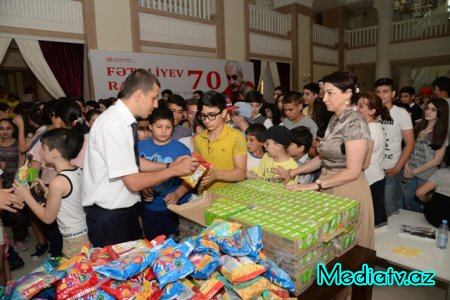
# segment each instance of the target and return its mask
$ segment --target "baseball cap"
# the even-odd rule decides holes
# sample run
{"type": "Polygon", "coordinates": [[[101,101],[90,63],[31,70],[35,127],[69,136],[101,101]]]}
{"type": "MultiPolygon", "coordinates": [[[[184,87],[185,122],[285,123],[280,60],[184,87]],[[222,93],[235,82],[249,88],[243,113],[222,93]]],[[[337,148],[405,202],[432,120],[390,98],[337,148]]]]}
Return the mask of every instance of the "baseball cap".
{"type": "Polygon", "coordinates": [[[264,132],[260,132],[255,135],[257,139],[264,140],[271,139],[278,143],[283,145],[285,146],[289,146],[291,142],[293,137],[291,132],[290,131],[290,130],[283,126],[276,125],[271,127],[264,132]]]}
{"type": "Polygon", "coordinates": [[[234,111],[239,113],[242,116],[248,119],[252,118],[251,117],[252,112],[252,108],[249,103],[243,102],[236,102],[233,107],[234,107],[234,111]]]}

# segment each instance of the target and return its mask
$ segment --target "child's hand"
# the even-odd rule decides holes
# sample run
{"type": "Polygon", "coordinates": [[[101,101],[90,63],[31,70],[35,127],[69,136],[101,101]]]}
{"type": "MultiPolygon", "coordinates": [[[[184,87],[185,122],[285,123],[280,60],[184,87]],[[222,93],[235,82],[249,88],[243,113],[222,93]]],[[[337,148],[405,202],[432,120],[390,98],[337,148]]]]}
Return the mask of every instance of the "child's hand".
{"type": "Polygon", "coordinates": [[[24,200],[28,197],[31,196],[30,189],[29,185],[24,185],[20,184],[16,179],[13,184],[14,194],[16,195],[24,200]]]}
{"type": "Polygon", "coordinates": [[[174,205],[178,203],[180,197],[174,192],[170,192],[172,193],[167,194],[164,200],[166,204],[167,205],[174,204],[174,205]]]}

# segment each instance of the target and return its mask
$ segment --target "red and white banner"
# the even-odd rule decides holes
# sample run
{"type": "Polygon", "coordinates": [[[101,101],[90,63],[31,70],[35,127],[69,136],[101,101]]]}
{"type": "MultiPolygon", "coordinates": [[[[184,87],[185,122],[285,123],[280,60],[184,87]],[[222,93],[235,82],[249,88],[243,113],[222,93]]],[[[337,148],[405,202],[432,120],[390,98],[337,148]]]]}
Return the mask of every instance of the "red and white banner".
{"type": "MultiPolygon", "coordinates": [[[[147,69],[158,77],[161,84],[161,91],[165,89],[169,89],[187,99],[192,97],[193,90],[201,90],[205,92],[209,90],[215,90],[222,92],[227,88],[228,82],[225,73],[225,66],[226,60],[212,59],[181,56],[173,56],[143,53],[110,51],[98,50],[89,50],[89,56],[91,64],[94,87],[95,99],[115,97],[121,89],[125,79],[133,70],[141,68],[147,69]]],[[[247,81],[254,82],[253,62],[238,62],[241,66],[243,74],[243,78],[247,81]]]]}

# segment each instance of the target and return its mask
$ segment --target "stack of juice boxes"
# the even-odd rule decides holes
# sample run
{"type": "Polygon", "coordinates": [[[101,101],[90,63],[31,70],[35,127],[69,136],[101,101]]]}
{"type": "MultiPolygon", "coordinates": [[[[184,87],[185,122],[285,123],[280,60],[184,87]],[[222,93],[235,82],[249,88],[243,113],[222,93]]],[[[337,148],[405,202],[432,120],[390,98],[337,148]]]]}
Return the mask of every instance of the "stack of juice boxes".
{"type": "Polygon", "coordinates": [[[314,191],[294,192],[285,189],[283,184],[258,180],[246,180],[213,191],[217,198],[210,208],[205,211],[205,216],[208,225],[216,217],[239,222],[245,227],[261,225],[263,232],[263,241],[264,249],[268,257],[275,261],[293,278],[296,285],[296,294],[300,293],[312,284],[315,278],[316,266],[319,262],[327,263],[337,255],[341,255],[356,244],[355,233],[355,228],[360,216],[360,205],[359,201],[314,191]]]}

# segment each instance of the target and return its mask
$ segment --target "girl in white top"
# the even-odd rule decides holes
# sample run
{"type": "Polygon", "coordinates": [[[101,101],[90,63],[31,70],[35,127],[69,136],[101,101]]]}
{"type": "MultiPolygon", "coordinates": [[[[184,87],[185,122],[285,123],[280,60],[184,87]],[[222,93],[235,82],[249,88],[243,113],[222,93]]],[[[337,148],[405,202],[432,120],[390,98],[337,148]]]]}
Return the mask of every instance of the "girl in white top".
{"type": "Polygon", "coordinates": [[[13,185],[15,194],[22,198],[39,219],[45,223],[50,224],[56,220],[60,231],[63,237],[63,248],[62,252],[64,257],[69,258],[79,253],[80,250],[84,243],[88,242],[86,218],[81,202],[81,170],[72,164],[70,160],[76,157],[82,148],[84,137],[77,129],[58,128],[47,132],[41,137],[42,151],[42,156],[45,163],[54,167],[58,175],[51,180],[49,185],[47,201],[45,206],[37,202],[31,194],[28,185],[22,185],[16,180],[13,185]]]}
{"type": "Polygon", "coordinates": [[[382,226],[387,222],[387,218],[384,204],[385,182],[385,173],[382,166],[382,160],[384,156],[385,142],[385,137],[383,129],[378,120],[379,115],[384,120],[390,120],[389,110],[383,105],[381,99],[376,95],[372,93],[360,93],[358,101],[358,109],[368,123],[371,137],[369,141],[368,149],[365,161],[364,163],[365,175],[370,185],[374,210],[374,216],[375,226],[382,226]]]}

